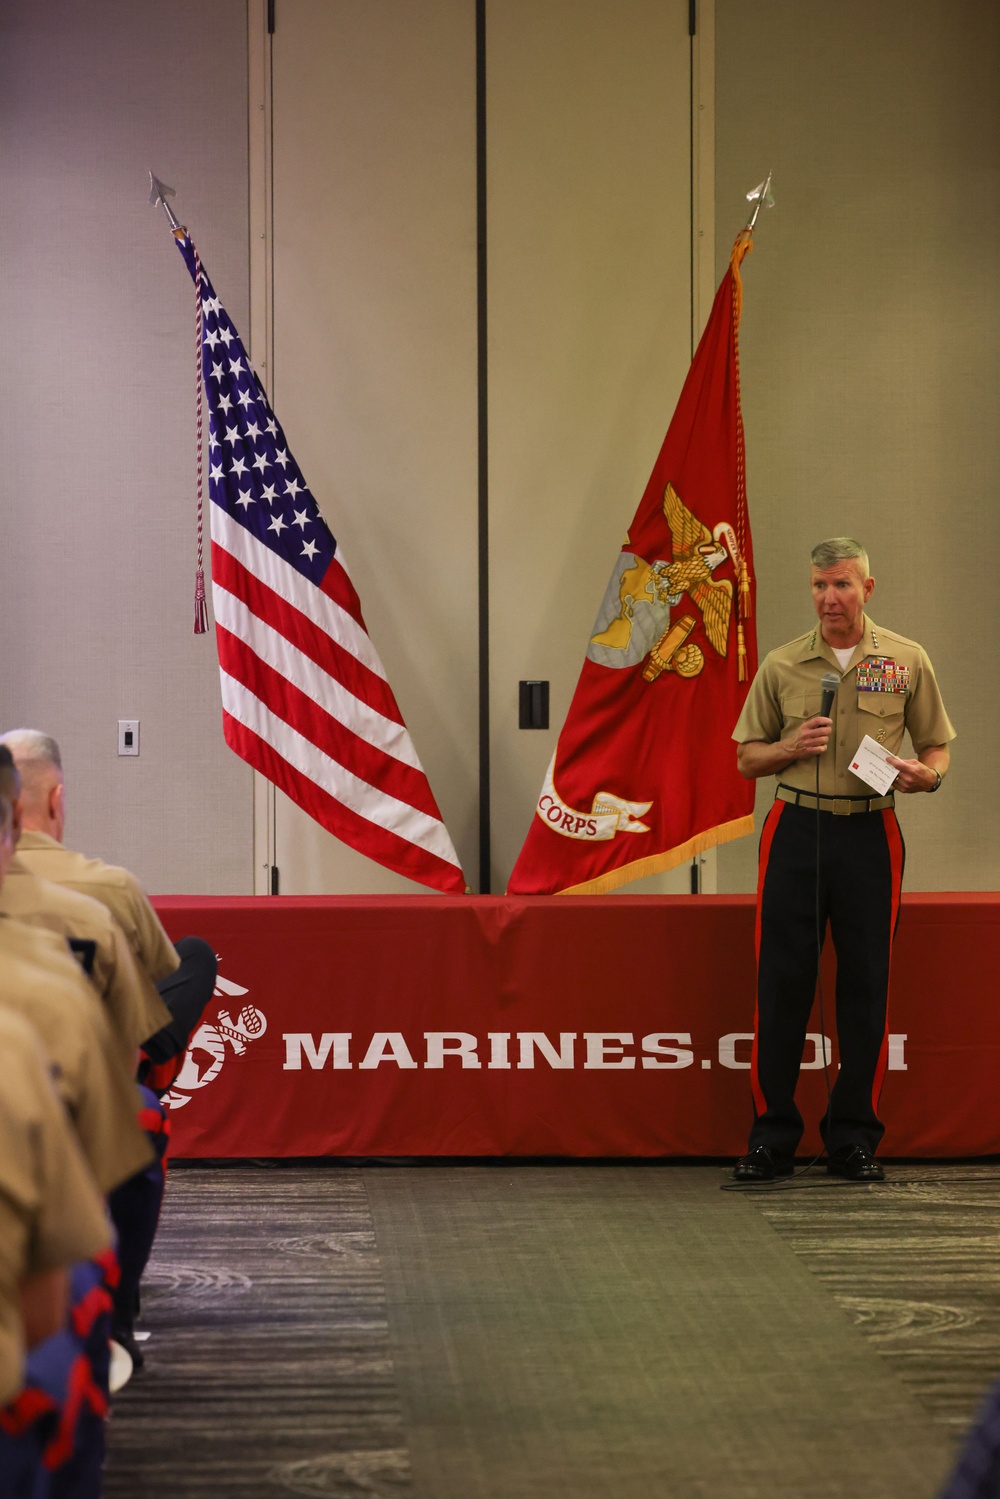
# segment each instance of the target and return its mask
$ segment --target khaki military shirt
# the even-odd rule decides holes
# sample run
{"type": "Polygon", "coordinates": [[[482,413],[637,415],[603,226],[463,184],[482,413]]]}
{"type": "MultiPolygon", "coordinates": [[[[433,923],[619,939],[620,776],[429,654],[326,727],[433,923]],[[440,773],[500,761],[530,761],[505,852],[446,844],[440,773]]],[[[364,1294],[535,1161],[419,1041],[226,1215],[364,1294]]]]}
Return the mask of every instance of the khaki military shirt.
{"type": "Polygon", "coordinates": [[[23,1018],[0,1009],[0,1406],[12,1399],[22,1385],[24,1351],[18,1287],[26,1276],[64,1267],[102,1253],[111,1240],[102,1198],[87,1167],[73,1131],[52,1084],[47,1059],[36,1031],[23,1018]]]}
{"type": "Polygon", "coordinates": [[[0,1009],[17,1012],[34,1026],[50,1058],[55,1086],[73,1122],[87,1162],[100,1190],[105,1193],[146,1167],[153,1155],[135,1117],[141,1100],[124,1062],[120,1048],[113,1037],[103,1008],[62,939],[44,929],[29,927],[7,916],[0,916],[0,1009]]]}
{"type": "Polygon", "coordinates": [[[776,774],[780,783],[805,791],[815,791],[818,757],[820,794],[831,796],[872,796],[872,788],[850,772],[850,763],[866,733],[898,757],[907,731],[916,751],[950,742],[956,735],[947,715],[930,661],[920,645],[865,618],[863,635],[844,671],[817,627],[765,656],[752,685],[732,738],[741,743],[756,741],[774,743],[821,711],[821,677],[832,670],[840,681],[831,712],[834,728],[826,751],[819,757],[808,756],[793,762],[776,774]]]}
{"type": "Polygon", "coordinates": [[[101,902],[117,920],[125,934],[135,955],[155,984],[176,971],[180,963],[178,955],[144,892],[135,877],[126,869],[89,858],[66,847],[42,832],[25,830],[19,838],[17,855],[32,872],[55,883],[68,886],[101,902]]]}
{"type": "Polygon", "coordinates": [[[104,905],[70,887],[58,885],[32,873],[24,862],[15,855],[0,890],[0,911],[30,925],[43,927],[65,937],[92,941],[96,948],[91,979],[108,1012],[112,1030],[121,1043],[129,1066],[134,1066],[134,1053],[140,1044],[171,1021],[170,1013],[144,968],[136,961],[119,925],[104,905]]]}

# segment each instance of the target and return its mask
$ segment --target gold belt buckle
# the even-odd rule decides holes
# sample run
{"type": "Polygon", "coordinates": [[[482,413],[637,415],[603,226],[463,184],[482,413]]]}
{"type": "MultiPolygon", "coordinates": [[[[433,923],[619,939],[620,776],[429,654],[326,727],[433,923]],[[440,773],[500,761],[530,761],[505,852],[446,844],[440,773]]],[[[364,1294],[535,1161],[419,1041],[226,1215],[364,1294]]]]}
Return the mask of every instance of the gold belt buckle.
{"type": "Polygon", "coordinates": [[[851,798],[834,798],[834,803],[832,809],[833,815],[851,815],[851,798]]]}

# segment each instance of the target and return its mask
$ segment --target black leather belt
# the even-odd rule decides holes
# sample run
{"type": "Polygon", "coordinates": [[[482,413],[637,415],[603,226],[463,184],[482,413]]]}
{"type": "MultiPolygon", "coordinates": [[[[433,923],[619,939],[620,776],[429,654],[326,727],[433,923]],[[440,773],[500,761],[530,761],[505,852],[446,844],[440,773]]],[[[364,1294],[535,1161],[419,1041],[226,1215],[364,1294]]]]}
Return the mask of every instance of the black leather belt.
{"type": "Polygon", "coordinates": [[[776,799],[798,806],[824,811],[837,815],[853,815],[870,813],[894,807],[894,793],[882,796],[858,797],[817,794],[805,791],[779,783],[776,793],[776,799]]]}

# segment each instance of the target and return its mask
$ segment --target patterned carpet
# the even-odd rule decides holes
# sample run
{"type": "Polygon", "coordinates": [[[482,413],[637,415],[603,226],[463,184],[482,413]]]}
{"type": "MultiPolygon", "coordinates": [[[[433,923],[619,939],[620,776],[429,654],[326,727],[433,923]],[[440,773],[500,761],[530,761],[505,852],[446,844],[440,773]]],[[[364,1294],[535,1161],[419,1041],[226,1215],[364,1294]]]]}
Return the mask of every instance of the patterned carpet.
{"type": "Polygon", "coordinates": [[[275,1494],[395,1494],[409,1489],[408,1462],[389,1347],[384,1290],[362,1173],[335,1169],[268,1170],[251,1168],[173,1171],[153,1261],[144,1282],[142,1326],[150,1331],[145,1367],[114,1401],[104,1493],[122,1499],[161,1499],[164,1494],[193,1499],[266,1499],[275,1494]]]}
{"type": "Polygon", "coordinates": [[[109,1499],[271,1499],[292,1494],[415,1499],[657,1499],[935,1499],[960,1432],[1000,1365],[1000,1167],[890,1165],[887,1186],[857,1188],[815,1175],[778,1192],[721,1193],[726,1173],[712,1166],[633,1164],[352,1166],[314,1164],[175,1168],[144,1296],[147,1366],[115,1400],[105,1492],[109,1499]]]}
{"type": "Polygon", "coordinates": [[[886,1186],[861,1188],[830,1183],[819,1174],[798,1190],[757,1195],[754,1205],[830,1292],[849,1317],[917,1397],[931,1419],[957,1440],[984,1390],[1000,1376],[1000,1167],[991,1164],[910,1166],[891,1163],[886,1186]]]}

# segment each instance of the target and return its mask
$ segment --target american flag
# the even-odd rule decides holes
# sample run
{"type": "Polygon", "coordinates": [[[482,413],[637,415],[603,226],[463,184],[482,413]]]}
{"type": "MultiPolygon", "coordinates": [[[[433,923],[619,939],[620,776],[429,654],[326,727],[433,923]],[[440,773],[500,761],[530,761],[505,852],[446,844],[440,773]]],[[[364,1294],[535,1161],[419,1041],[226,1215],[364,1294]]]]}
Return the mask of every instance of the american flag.
{"type": "Polygon", "coordinates": [[[202,377],[209,414],[209,482],[213,609],[217,633],[225,738],[230,747],[337,838],[383,865],[411,879],[449,893],[463,893],[466,880],[371,638],[341,551],[301,474],[233,325],[206,276],[186,230],[174,234],[202,301],[202,377]]]}

